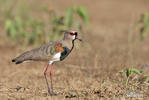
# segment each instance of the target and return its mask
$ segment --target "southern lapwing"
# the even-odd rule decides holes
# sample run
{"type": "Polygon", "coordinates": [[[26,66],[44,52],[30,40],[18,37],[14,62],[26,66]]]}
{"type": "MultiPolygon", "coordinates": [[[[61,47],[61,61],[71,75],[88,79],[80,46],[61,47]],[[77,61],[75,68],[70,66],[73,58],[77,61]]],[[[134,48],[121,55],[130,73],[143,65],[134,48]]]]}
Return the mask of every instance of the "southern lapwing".
{"type": "Polygon", "coordinates": [[[24,63],[22,62],[35,61],[47,61],[48,63],[48,64],[44,72],[44,75],[48,89],[48,93],[51,95],[56,95],[53,91],[52,72],[53,74],[53,64],[56,62],[64,60],[70,53],[74,47],[74,42],[75,40],[79,40],[82,41],[78,36],[78,32],[74,31],[63,31],[64,35],[64,38],[62,40],[53,42],[49,42],[37,48],[25,52],[19,56],[13,59],[12,58],[12,62],[15,62],[17,64],[24,63]],[[50,65],[51,65],[50,76],[51,85],[51,89],[49,88],[49,84],[47,78],[46,73],[50,65]]]}

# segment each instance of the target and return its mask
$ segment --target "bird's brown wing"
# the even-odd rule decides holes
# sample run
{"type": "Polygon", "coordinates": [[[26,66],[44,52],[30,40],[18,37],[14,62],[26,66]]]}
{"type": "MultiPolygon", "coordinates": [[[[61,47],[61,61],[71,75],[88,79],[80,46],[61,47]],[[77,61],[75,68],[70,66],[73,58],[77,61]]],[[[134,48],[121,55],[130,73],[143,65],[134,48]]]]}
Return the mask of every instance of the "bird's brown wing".
{"type": "Polygon", "coordinates": [[[11,61],[16,62],[16,64],[23,63],[21,62],[28,61],[49,61],[52,57],[54,55],[58,52],[62,52],[64,50],[62,46],[61,42],[50,42],[48,43],[43,45],[30,51],[25,52],[11,61]]]}

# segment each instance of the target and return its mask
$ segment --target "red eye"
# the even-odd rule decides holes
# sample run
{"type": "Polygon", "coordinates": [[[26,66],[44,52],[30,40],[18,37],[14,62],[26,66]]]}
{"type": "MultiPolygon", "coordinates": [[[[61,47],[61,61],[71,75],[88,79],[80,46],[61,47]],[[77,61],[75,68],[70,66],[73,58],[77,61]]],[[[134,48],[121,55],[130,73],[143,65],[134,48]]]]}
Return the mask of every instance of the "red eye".
{"type": "Polygon", "coordinates": [[[70,35],[74,35],[74,33],[70,32],[70,35]]]}

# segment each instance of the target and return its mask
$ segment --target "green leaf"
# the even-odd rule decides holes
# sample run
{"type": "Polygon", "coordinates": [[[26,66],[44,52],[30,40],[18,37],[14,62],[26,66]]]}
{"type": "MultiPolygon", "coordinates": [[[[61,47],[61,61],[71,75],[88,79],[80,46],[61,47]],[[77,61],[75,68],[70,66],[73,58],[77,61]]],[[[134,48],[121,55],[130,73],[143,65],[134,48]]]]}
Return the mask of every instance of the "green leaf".
{"type": "Polygon", "coordinates": [[[73,22],[73,21],[74,8],[73,7],[69,7],[67,10],[65,18],[65,24],[68,30],[70,28],[73,22]]]}
{"type": "Polygon", "coordinates": [[[78,7],[77,10],[77,12],[81,18],[82,18],[86,25],[87,23],[88,25],[88,16],[87,12],[84,7],[78,7]]]}
{"type": "Polygon", "coordinates": [[[149,13],[145,13],[144,16],[144,23],[147,28],[149,28],[149,13]]]}
{"type": "Polygon", "coordinates": [[[13,24],[15,24],[11,21],[13,20],[7,19],[5,22],[5,30],[7,34],[10,38],[11,39],[13,40],[15,38],[16,34],[16,30],[13,24]]]}
{"type": "Polygon", "coordinates": [[[131,73],[130,69],[129,68],[125,70],[126,76],[129,77],[131,73]]]}
{"type": "Polygon", "coordinates": [[[15,21],[14,25],[16,30],[19,35],[23,33],[22,32],[26,31],[25,30],[25,25],[24,27],[23,22],[21,18],[20,17],[16,17],[15,20],[15,21]]]}
{"type": "Polygon", "coordinates": [[[138,69],[134,68],[130,68],[130,71],[136,74],[140,75],[141,73],[138,69]]]}
{"type": "Polygon", "coordinates": [[[147,28],[146,27],[142,27],[140,31],[140,37],[142,41],[146,35],[147,31],[147,28]]]}
{"type": "Polygon", "coordinates": [[[12,21],[9,19],[8,18],[5,22],[5,31],[8,33],[10,30],[12,26],[12,21]]]}
{"type": "Polygon", "coordinates": [[[141,40],[143,40],[145,36],[146,36],[149,31],[149,13],[145,13],[141,18],[140,24],[141,22],[143,25],[143,26],[140,31],[141,40]]]}
{"type": "Polygon", "coordinates": [[[142,73],[137,69],[135,68],[128,68],[126,69],[125,70],[126,76],[129,77],[130,76],[132,72],[139,75],[142,73]]]}

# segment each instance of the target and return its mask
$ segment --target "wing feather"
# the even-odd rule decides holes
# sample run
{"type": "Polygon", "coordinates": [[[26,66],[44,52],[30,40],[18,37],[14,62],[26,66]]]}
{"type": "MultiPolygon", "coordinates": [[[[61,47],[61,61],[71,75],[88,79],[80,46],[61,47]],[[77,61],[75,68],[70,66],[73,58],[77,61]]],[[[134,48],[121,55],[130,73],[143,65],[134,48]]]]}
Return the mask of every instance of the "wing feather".
{"type": "Polygon", "coordinates": [[[16,62],[16,64],[23,63],[21,62],[28,61],[49,61],[52,57],[54,55],[58,52],[60,52],[64,49],[62,49],[62,44],[59,42],[50,42],[48,43],[43,45],[37,48],[33,49],[29,51],[24,52],[24,53],[17,57],[12,60],[14,62],[16,62]]]}

